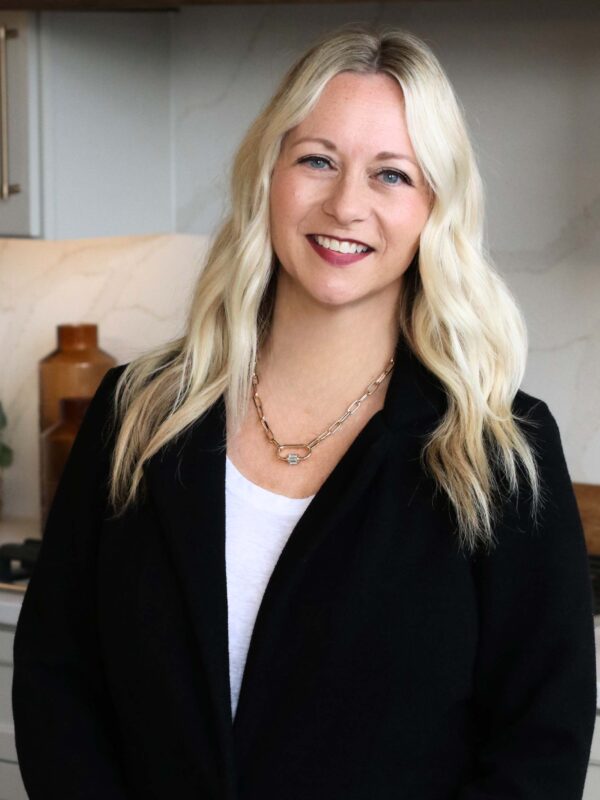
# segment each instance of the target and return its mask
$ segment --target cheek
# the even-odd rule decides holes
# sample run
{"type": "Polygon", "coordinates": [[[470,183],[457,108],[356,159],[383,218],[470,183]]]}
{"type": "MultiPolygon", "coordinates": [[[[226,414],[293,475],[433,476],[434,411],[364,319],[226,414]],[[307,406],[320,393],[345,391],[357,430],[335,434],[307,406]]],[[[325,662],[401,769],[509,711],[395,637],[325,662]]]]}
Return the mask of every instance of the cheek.
{"type": "Polygon", "coordinates": [[[283,177],[272,183],[270,198],[270,211],[272,232],[276,235],[284,236],[288,233],[294,233],[302,227],[310,206],[300,187],[292,179],[283,177]]]}
{"type": "Polygon", "coordinates": [[[429,207],[426,200],[419,197],[406,202],[390,220],[390,225],[400,233],[402,231],[405,236],[408,232],[419,235],[427,220],[429,215],[429,207]]]}
{"type": "Polygon", "coordinates": [[[291,181],[284,174],[280,174],[273,177],[270,193],[270,208],[272,223],[275,227],[280,223],[285,221],[290,218],[293,214],[295,191],[291,181]]]}
{"type": "Polygon", "coordinates": [[[294,191],[290,181],[283,172],[272,177],[270,192],[270,234],[272,247],[277,257],[282,264],[287,264],[293,239],[290,234],[297,228],[297,222],[294,210],[294,191]]]}

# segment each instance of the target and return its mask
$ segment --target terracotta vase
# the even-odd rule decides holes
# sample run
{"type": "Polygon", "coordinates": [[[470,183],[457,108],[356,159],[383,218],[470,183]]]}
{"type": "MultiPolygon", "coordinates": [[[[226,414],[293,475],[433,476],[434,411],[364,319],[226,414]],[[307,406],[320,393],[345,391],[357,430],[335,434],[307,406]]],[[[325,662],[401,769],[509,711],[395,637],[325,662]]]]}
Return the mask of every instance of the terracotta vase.
{"type": "Polygon", "coordinates": [[[96,324],[81,323],[57,325],[58,348],[39,361],[39,406],[40,456],[40,492],[42,517],[44,524],[64,462],[87,407],[106,372],[117,363],[115,358],[98,348],[98,332],[96,324]],[[67,401],[63,406],[60,401],[67,401]]]}
{"type": "Polygon", "coordinates": [[[48,513],[58,484],[73,443],[90,402],[90,398],[69,397],[61,399],[59,403],[60,413],[60,420],[49,427],[41,434],[40,441],[41,497],[41,510],[42,530],[44,530],[48,513]]]}
{"type": "Polygon", "coordinates": [[[98,347],[98,333],[96,324],[81,323],[57,325],[58,348],[39,361],[39,393],[40,433],[59,420],[59,399],[66,397],[92,397],[108,369],[116,365],[116,360],[98,347]]]}

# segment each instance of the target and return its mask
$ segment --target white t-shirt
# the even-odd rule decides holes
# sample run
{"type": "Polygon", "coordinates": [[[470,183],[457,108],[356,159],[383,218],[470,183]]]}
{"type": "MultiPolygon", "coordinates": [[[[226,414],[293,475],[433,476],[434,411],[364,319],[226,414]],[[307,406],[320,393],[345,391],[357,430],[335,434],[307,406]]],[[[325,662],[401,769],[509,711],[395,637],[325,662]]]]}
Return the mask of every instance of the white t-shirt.
{"type": "Polygon", "coordinates": [[[243,476],[227,456],[226,461],[226,567],[229,635],[229,655],[232,716],[235,716],[246,658],[256,617],[266,586],[281,552],[289,536],[307,507],[315,495],[304,498],[291,498],[262,488],[243,476]]]}

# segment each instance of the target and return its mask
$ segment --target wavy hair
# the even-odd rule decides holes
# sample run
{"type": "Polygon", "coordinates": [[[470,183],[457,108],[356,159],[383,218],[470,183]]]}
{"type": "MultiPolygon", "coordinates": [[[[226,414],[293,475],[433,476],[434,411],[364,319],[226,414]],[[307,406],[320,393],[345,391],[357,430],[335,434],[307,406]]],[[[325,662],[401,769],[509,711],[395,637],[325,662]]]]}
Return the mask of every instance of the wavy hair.
{"type": "Polygon", "coordinates": [[[144,463],[224,396],[229,430],[236,432],[251,398],[253,365],[272,319],[277,265],[269,232],[269,202],[271,175],[285,135],[312,110],[329,80],[344,70],[360,74],[387,73],[397,81],[403,91],[407,127],[417,159],[434,198],[412,266],[405,272],[398,308],[398,330],[419,360],[441,381],[448,398],[447,411],[421,450],[421,464],[450,502],[457,519],[460,544],[473,552],[479,544],[492,545],[500,500],[500,480],[506,479],[511,492],[518,491],[519,461],[533,490],[533,512],[537,512],[541,484],[533,449],[517,423],[529,421],[514,414],[512,404],[526,368],[527,334],[522,314],[483,246],[483,187],[462,111],[450,82],[428,44],[409,32],[390,26],[377,29],[354,22],[322,37],[287,71],[274,94],[248,130],[235,155],[230,178],[231,210],[215,234],[199,274],[189,308],[184,335],[130,361],[120,378],[114,397],[114,412],[119,421],[109,480],[109,501],[118,516],[135,500],[142,481],[144,463]]]}

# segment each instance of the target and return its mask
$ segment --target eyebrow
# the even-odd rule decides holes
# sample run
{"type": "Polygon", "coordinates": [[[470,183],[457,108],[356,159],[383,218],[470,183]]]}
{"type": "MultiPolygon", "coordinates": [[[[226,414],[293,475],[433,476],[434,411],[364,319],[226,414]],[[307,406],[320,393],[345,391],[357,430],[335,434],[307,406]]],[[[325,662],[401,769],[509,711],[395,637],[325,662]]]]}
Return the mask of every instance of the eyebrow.
{"type": "MultiPolygon", "coordinates": [[[[391,158],[410,161],[415,167],[419,168],[417,162],[411,157],[406,154],[399,153],[395,153],[388,151],[382,151],[375,156],[375,160],[385,160],[391,158]]],[[[338,152],[334,143],[324,138],[314,137],[303,137],[294,142],[290,147],[294,147],[304,142],[317,142],[334,152],[338,152]]]]}

